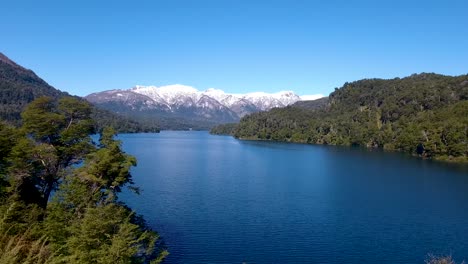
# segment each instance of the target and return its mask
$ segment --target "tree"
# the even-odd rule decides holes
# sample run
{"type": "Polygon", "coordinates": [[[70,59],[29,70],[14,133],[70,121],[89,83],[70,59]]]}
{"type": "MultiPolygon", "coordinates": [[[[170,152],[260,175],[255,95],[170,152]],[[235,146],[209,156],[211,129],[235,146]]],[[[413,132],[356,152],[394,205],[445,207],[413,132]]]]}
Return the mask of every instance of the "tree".
{"type": "Polygon", "coordinates": [[[8,160],[8,156],[11,154],[12,146],[16,144],[17,137],[17,133],[16,129],[0,121],[0,199],[4,197],[6,190],[7,185],[7,181],[5,173],[9,163],[8,160]]]}
{"type": "Polygon", "coordinates": [[[136,165],[136,159],[122,150],[120,141],[115,139],[115,130],[106,127],[102,132],[98,145],[92,142],[90,135],[93,131],[89,105],[73,98],[64,98],[56,102],[50,98],[43,97],[32,102],[23,113],[23,125],[18,131],[0,123],[0,135],[12,135],[0,139],[0,153],[5,154],[0,159],[0,174],[6,182],[4,194],[6,199],[0,200],[0,238],[0,260],[12,263],[159,263],[168,254],[158,243],[159,236],[148,227],[143,219],[118,200],[118,193],[126,186],[138,192],[133,183],[130,168],[136,165]]]}
{"type": "Polygon", "coordinates": [[[17,197],[29,203],[27,196],[35,194],[41,198],[33,197],[32,199],[45,209],[51,193],[56,187],[62,177],[71,166],[81,163],[84,157],[94,149],[90,136],[93,131],[93,122],[90,117],[91,111],[89,104],[71,97],[62,98],[57,103],[50,97],[41,97],[30,103],[22,114],[23,124],[20,130],[23,135],[22,139],[12,148],[11,155],[10,177],[12,181],[13,190],[18,193],[17,197]]]}
{"type": "Polygon", "coordinates": [[[106,200],[113,201],[117,193],[121,191],[122,186],[129,184],[133,184],[130,168],[136,165],[136,159],[132,156],[125,154],[121,149],[121,142],[114,139],[115,131],[111,128],[107,128],[102,132],[99,144],[99,149],[89,154],[85,159],[83,167],[77,169],[76,175],[88,184],[90,188],[91,196],[95,198],[97,203],[106,200]]]}

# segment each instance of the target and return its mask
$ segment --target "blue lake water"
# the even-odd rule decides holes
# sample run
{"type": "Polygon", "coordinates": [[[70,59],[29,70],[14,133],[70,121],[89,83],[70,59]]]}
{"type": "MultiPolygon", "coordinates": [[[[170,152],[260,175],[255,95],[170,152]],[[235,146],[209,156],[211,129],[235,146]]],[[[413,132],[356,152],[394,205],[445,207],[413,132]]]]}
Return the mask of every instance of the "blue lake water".
{"type": "Polygon", "coordinates": [[[139,165],[133,169],[134,182],[144,191],[139,196],[125,192],[120,197],[148,221],[149,225],[161,234],[170,253],[167,263],[423,263],[428,253],[451,255],[458,261],[468,260],[468,166],[440,163],[406,156],[399,153],[389,153],[351,148],[237,140],[227,136],[213,136],[205,132],[174,132],[164,131],[159,134],[128,134],[120,135],[125,151],[137,157],[139,165]]]}

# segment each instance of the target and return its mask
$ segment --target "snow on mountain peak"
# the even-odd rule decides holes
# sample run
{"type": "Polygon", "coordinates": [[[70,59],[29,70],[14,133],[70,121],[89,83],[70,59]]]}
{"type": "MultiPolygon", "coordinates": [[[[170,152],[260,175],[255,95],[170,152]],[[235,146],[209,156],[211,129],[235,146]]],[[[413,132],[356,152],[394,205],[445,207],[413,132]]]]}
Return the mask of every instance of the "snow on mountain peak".
{"type": "Polygon", "coordinates": [[[237,94],[227,93],[220,89],[212,88],[201,91],[193,87],[179,84],[159,86],[147,86],[137,85],[130,89],[124,90],[110,90],[88,95],[86,99],[92,102],[100,104],[104,107],[111,107],[120,111],[130,111],[145,112],[145,115],[161,115],[165,117],[175,117],[194,121],[199,120],[202,122],[218,123],[235,122],[244,116],[259,111],[266,111],[276,107],[284,107],[301,100],[307,100],[316,99],[323,96],[319,95],[311,95],[299,96],[292,91],[280,91],[275,93],[257,92],[242,94],[237,94]]]}
{"type": "Polygon", "coordinates": [[[199,91],[193,87],[179,84],[175,84],[173,85],[162,86],[158,88],[157,87],[158,92],[167,93],[188,93],[186,94],[194,93],[198,93],[199,91]]]}
{"type": "Polygon", "coordinates": [[[203,92],[203,94],[213,98],[220,102],[225,99],[225,98],[229,96],[229,94],[227,94],[222,90],[214,88],[210,88],[203,92]]]}
{"type": "Polygon", "coordinates": [[[187,104],[192,105],[198,100],[201,95],[198,90],[190,86],[177,84],[173,85],[170,85],[158,87],[154,86],[135,86],[131,91],[142,94],[159,101],[161,99],[169,105],[180,105],[187,104]]]}
{"type": "Polygon", "coordinates": [[[180,84],[174,84],[159,87],[155,86],[146,86],[136,85],[131,91],[147,96],[159,103],[164,104],[170,107],[179,106],[191,107],[196,105],[202,97],[207,96],[215,100],[222,105],[228,108],[234,106],[238,107],[241,105],[249,105],[263,111],[276,107],[283,107],[294,103],[301,100],[312,100],[309,98],[314,98],[316,99],[322,97],[321,95],[308,95],[300,97],[292,91],[281,91],[274,93],[258,92],[254,92],[243,94],[233,94],[227,93],[222,90],[214,88],[210,88],[204,91],[200,91],[194,87],[180,84]]]}

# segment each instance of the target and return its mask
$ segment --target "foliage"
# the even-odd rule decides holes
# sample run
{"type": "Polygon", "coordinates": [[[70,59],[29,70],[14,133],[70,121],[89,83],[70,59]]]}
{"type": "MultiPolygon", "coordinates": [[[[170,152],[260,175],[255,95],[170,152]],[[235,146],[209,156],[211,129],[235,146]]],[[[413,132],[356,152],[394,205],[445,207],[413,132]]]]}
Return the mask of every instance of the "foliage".
{"type": "Polygon", "coordinates": [[[44,264],[61,263],[61,259],[49,250],[45,236],[33,241],[30,240],[28,232],[19,235],[9,235],[5,233],[0,234],[0,263],[7,264],[25,263],[30,264],[44,264]]]}
{"type": "Polygon", "coordinates": [[[323,102],[312,103],[310,107],[299,105],[252,114],[243,118],[238,126],[234,131],[234,135],[239,138],[298,142],[305,143],[339,145],[356,145],[368,147],[377,147],[392,150],[398,150],[430,158],[458,161],[468,161],[468,75],[454,77],[425,73],[401,79],[397,78],[391,80],[369,79],[348,83],[331,93],[325,106],[323,102]]]}
{"type": "Polygon", "coordinates": [[[46,208],[50,195],[55,189],[68,168],[81,162],[83,157],[94,148],[88,135],[93,133],[93,124],[90,118],[90,105],[76,99],[64,97],[56,104],[50,97],[40,97],[31,103],[22,114],[23,124],[19,132],[22,136],[12,148],[9,159],[10,163],[8,172],[10,179],[10,187],[14,196],[23,201],[35,201],[41,208],[46,208]]]}
{"type": "Polygon", "coordinates": [[[293,104],[294,107],[297,107],[310,110],[316,110],[327,106],[328,102],[329,102],[328,97],[324,97],[314,100],[299,101],[293,104]]]}
{"type": "Polygon", "coordinates": [[[161,123],[153,120],[148,120],[139,118],[135,118],[114,113],[110,111],[102,109],[96,106],[94,106],[92,110],[91,116],[95,123],[95,128],[97,132],[101,132],[105,127],[112,127],[119,133],[159,133],[160,129],[161,123]]]}
{"type": "Polygon", "coordinates": [[[219,135],[233,135],[235,130],[236,129],[238,124],[236,123],[228,123],[226,124],[221,124],[214,127],[210,130],[210,134],[219,135]]]}
{"type": "Polygon", "coordinates": [[[5,155],[0,157],[1,174],[0,227],[0,263],[137,263],[160,262],[168,254],[161,247],[158,241],[159,236],[148,228],[143,219],[118,200],[118,194],[125,186],[137,191],[133,184],[130,168],[136,165],[136,159],[122,151],[120,141],[114,139],[115,129],[104,127],[98,145],[91,141],[90,135],[95,132],[91,117],[92,109],[86,102],[69,97],[62,98],[57,101],[47,97],[41,97],[32,102],[22,114],[23,119],[21,128],[15,128],[2,124],[0,128],[0,135],[10,135],[0,140],[0,152],[5,155]]]}
{"type": "Polygon", "coordinates": [[[219,123],[219,121],[214,121],[201,118],[194,115],[192,110],[183,111],[179,109],[182,113],[179,114],[175,113],[168,113],[164,111],[156,110],[150,110],[134,111],[136,110],[122,104],[115,103],[97,103],[96,105],[101,108],[117,114],[130,120],[138,120],[139,123],[143,125],[148,124],[157,124],[161,129],[170,130],[207,130],[219,123]]]}

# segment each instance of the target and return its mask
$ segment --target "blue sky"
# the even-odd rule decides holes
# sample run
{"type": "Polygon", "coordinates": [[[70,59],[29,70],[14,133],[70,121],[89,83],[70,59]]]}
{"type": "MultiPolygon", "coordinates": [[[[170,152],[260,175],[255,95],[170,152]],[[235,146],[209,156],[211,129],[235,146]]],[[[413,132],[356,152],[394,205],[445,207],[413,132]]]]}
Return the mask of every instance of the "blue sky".
{"type": "Polygon", "coordinates": [[[292,90],[299,94],[327,94],[345,82],[366,78],[386,78],[401,77],[420,72],[435,72],[450,75],[468,74],[468,1],[376,1],[282,1],[176,0],[156,1],[101,1],[89,0],[73,1],[1,0],[0,51],[23,66],[32,69],[54,87],[78,95],[110,89],[129,88],[137,84],[148,85],[186,84],[202,90],[212,87],[235,93],[258,91],[274,92],[282,90],[292,90]]]}

